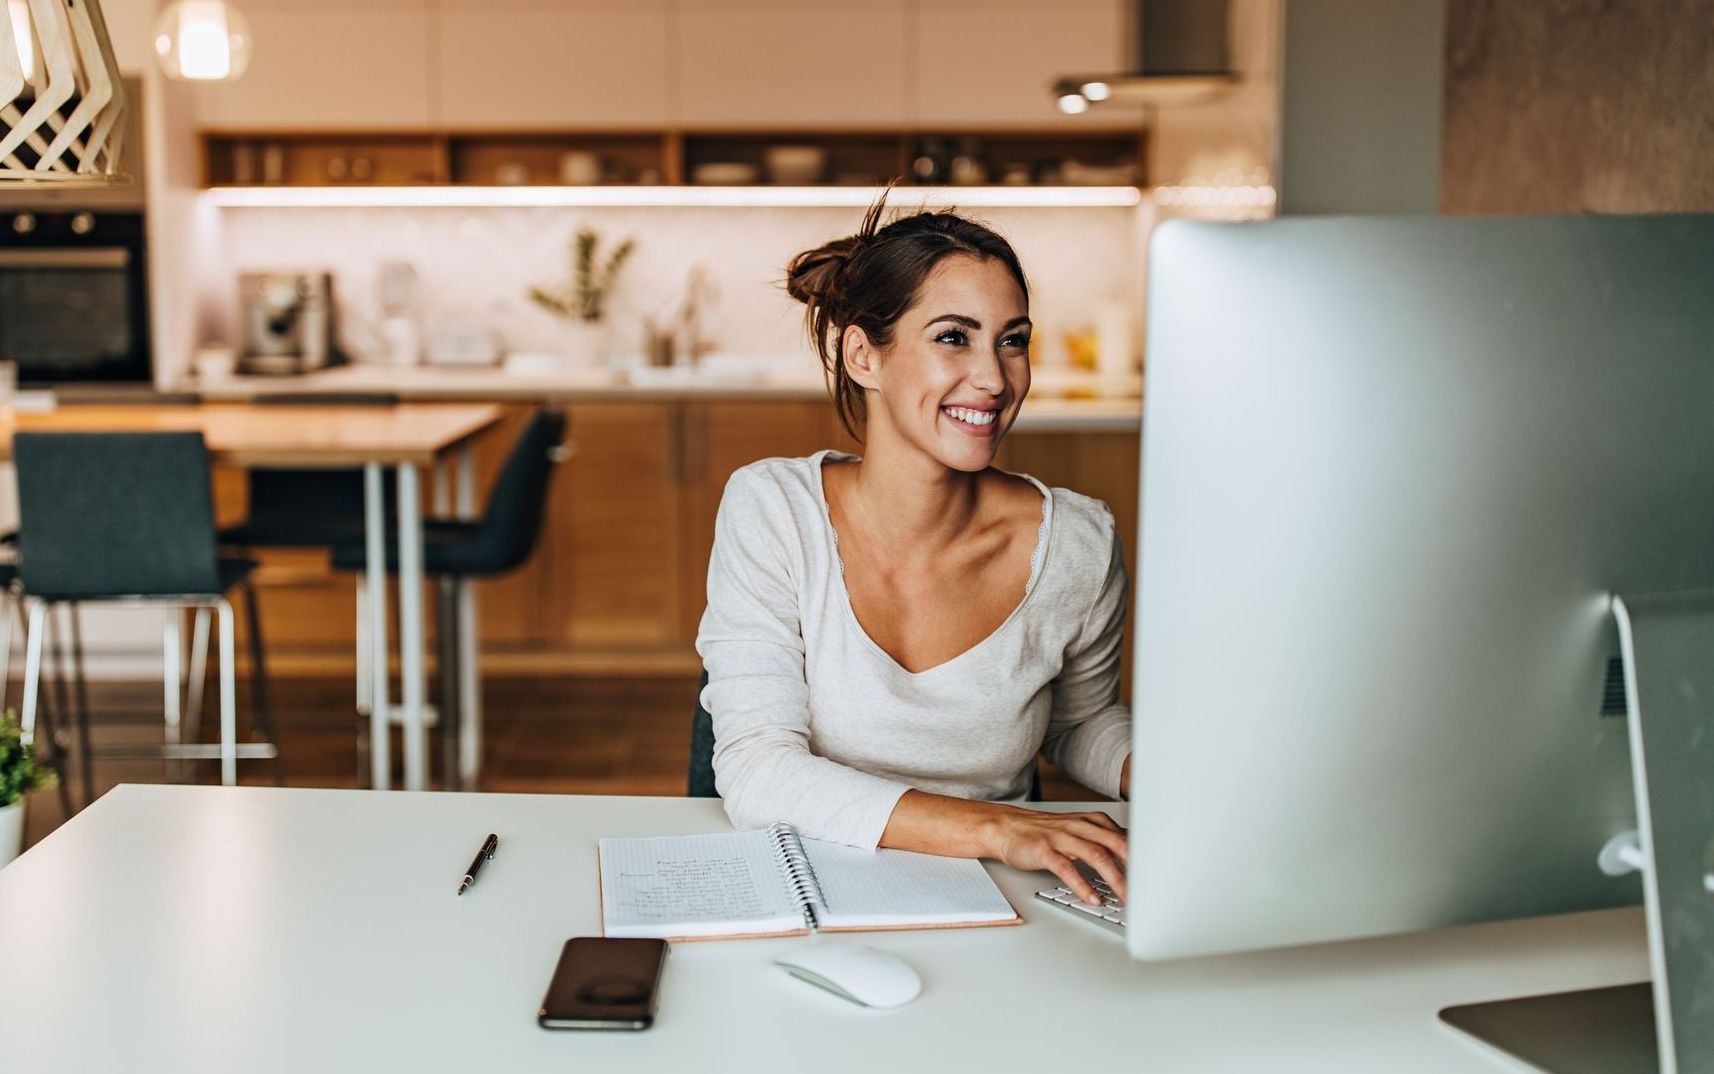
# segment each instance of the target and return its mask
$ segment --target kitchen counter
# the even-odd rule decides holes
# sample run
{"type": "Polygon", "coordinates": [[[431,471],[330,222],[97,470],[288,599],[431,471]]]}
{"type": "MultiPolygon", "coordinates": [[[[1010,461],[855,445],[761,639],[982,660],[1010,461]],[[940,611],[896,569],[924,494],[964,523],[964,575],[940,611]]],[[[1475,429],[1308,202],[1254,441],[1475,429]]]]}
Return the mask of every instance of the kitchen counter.
{"type": "MultiPolygon", "coordinates": [[[[749,368],[731,369],[648,368],[621,373],[595,367],[536,372],[511,371],[499,368],[344,366],[296,376],[230,376],[184,385],[207,401],[245,400],[275,394],[335,396],[386,392],[407,400],[552,401],[560,402],[705,400],[816,400],[828,397],[820,375],[786,374],[749,368]]],[[[1024,431],[1057,432],[1136,431],[1141,421],[1141,400],[1137,396],[1051,397],[1044,391],[1035,391],[1013,428],[1024,431]]],[[[1055,389],[1093,392],[1094,382],[1060,379],[1055,389]]]]}

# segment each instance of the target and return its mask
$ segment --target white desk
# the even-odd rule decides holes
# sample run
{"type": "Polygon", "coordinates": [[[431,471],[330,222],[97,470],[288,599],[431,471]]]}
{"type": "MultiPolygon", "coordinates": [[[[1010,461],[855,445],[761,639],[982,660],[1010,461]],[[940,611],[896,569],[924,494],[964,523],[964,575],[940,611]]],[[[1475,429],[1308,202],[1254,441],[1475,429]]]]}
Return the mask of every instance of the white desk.
{"type": "Polygon", "coordinates": [[[659,1022],[647,1033],[544,1032],[533,1019],[564,937],[597,933],[596,836],[713,831],[726,827],[717,801],[121,785],[0,873],[0,1032],[7,1070],[169,1072],[440,1071],[756,1073],[764,1071],[1206,1071],[1424,1074],[1502,1069],[1496,1062],[1435,1022],[1439,1005],[1641,979],[1647,975],[1640,912],[1607,912],[1213,960],[1149,966],[1129,963],[1119,939],[1029,898],[1042,879],[996,866],[997,881],[1027,919],[1024,927],[870,934],[862,940],[911,961],[926,981],[918,1001],[895,1011],[868,1011],[803,984],[770,964],[799,939],[678,944],[669,960],[659,1022]],[[454,897],[456,882],[487,831],[501,834],[500,851],[466,897],[454,897]]]}

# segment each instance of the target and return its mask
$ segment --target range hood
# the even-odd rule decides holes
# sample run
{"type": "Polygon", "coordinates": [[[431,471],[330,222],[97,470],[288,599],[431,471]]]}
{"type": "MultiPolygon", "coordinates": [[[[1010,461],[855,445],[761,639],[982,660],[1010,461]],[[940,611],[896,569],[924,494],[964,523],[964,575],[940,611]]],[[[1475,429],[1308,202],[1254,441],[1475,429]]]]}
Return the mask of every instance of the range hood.
{"type": "Polygon", "coordinates": [[[1229,69],[1227,50],[1227,3],[1223,0],[1131,0],[1126,31],[1129,69],[1123,72],[1068,73],[1056,80],[1052,88],[1063,112],[1082,112],[1092,103],[1140,105],[1172,105],[1193,103],[1213,97],[1235,85],[1238,77],[1229,69]]]}

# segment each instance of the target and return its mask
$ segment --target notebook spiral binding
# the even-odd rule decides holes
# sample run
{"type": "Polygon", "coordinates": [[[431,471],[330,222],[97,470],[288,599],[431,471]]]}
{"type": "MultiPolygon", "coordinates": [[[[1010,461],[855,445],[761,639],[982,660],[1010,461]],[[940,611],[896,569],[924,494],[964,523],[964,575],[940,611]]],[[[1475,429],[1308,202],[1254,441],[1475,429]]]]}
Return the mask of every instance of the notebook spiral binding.
{"type": "Polygon", "coordinates": [[[792,896],[802,909],[807,927],[813,931],[818,928],[815,906],[820,896],[820,888],[811,863],[803,848],[800,837],[792,826],[782,823],[775,823],[767,830],[776,850],[784,878],[792,896]]]}

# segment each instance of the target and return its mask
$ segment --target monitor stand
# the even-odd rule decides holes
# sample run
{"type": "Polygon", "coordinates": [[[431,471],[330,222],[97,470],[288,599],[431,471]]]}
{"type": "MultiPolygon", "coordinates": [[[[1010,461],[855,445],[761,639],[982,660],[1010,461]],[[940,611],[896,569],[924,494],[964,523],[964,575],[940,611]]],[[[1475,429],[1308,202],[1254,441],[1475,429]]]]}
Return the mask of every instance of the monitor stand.
{"type": "Polygon", "coordinates": [[[1642,875],[1652,982],[1446,1008],[1439,1015],[1446,1024],[1507,1055],[1553,1074],[1676,1074],[1714,1070],[1714,1020],[1706,1013],[1714,1001],[1714,956],[1707,939],[1714,936],[1714,696],[1714,592],[1704,592],[1612,598],[1625,668],[1632,767],[1639,829],[1629,846],[1617,840],[1602,851],[1600,866],[1610,872],[1638,871],[1642,875]]]}

